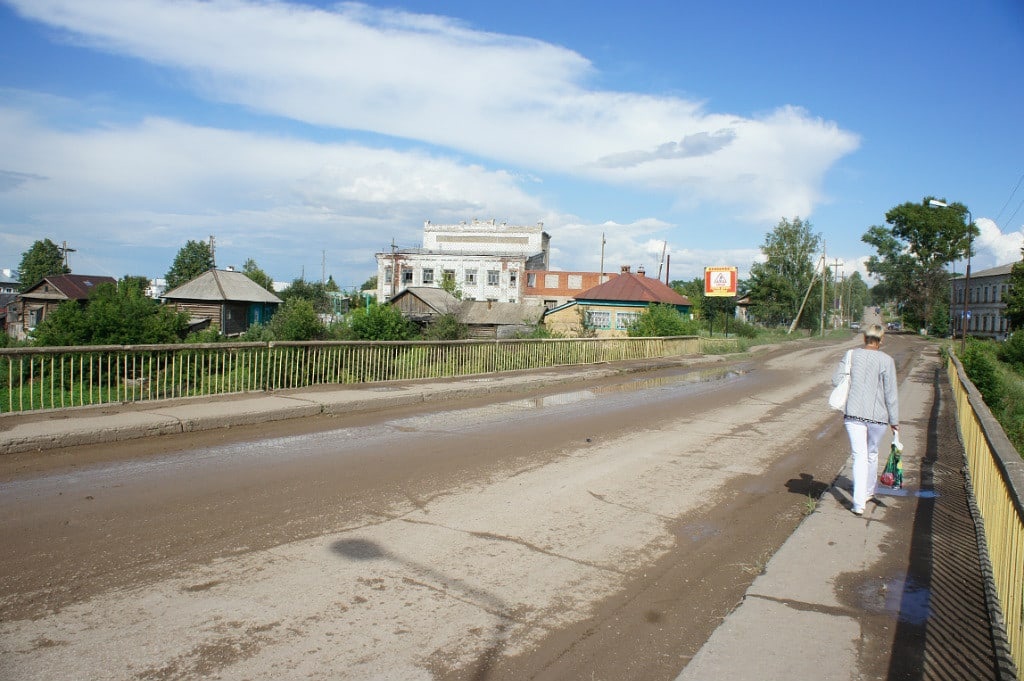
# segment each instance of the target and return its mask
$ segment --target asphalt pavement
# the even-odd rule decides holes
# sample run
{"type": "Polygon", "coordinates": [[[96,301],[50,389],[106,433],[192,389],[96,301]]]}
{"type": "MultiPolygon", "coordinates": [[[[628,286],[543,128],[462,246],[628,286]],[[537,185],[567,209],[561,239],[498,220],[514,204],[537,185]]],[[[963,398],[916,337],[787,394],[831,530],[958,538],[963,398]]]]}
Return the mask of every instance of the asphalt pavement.
{"type": "MultiPolygon", "coordinates": [[[[964,485],[963,452],[957,436],[950,391],[936,353],[919,361],[901,389],[904,486],[897,490],[882,487],[861,518],[850,512],[851,478],[849,460],[814,508],[769,562],[743,598],[678,677],[678,681],[791,679],[1010,680],[1015,674],[992,631],[970,501],[964,485]]],[[[536,371],[444,381],[337,388],[163,403],[112,406],[0,417],[0,454],[43,450],[226,427],[323,414],[334,414],[537,389],[677,363],[716,362],[722,358],[683,359],[536,371]]]]}

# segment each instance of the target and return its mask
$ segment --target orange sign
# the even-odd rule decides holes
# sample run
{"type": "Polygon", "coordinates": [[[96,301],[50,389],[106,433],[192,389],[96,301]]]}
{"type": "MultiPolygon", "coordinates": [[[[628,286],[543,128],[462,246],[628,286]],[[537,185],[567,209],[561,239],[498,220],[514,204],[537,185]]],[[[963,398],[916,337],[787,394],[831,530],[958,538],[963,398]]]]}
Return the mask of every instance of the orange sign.
{"type": "Polygon", "coordinates": [[[737,284],[738,276],[736,267],[705,267],[704,282],[704,292],[705,296],[718,297],[736,296],[737,292],[737,284]]]}

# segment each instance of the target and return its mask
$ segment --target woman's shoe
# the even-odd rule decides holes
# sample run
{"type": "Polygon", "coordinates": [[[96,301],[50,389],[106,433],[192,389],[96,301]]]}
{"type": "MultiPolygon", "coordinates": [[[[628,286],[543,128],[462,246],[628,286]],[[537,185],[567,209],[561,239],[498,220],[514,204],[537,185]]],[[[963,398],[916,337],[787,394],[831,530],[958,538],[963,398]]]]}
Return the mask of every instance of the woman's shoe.
{"type": "Polygon", "coordinates": [[[864,510],[863,508],[853,507],[851,510],[854,515],[859,516],[863,516],[864,510]]]}

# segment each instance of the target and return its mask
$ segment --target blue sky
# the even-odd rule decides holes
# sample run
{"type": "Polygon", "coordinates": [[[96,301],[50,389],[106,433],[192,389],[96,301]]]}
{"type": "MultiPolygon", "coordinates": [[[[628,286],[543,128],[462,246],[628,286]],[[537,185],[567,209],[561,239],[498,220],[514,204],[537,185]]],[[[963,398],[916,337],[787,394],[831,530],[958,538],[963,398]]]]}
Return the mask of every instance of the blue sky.
{"type": "Polygon", "coordinates": [[[604,233],[606,270],[624,263],[656,273],[663,248],[670,254],[672,279],[699,277],[705,266],[736,265],[743,277],[781,217],[809,219],[847,276],[871,253],[859,238],[894,205],[932,195],[969,206],[980,229],[974,271],[1020,259],[1024,236],[1024,87],[1024,5],[1017,0],[917,0],[832,3],[815,0],[603,3],[554,0],[331,3],[240,0],[0,0],[0,266],[14,268],[33,241],[47,237],[73,247],[68,264],[80,274],[163,276],[184,242],[215,236],[218,266],[239,265],[251,257],[276,280],[318,279],[324,269],[344,286],[358,285],[375,271],[374,252],[421,243],[423,224],[495,219],[516,224],[543,222],[552,239],[552,266],[566,270],[598,270],[604,233]]]}

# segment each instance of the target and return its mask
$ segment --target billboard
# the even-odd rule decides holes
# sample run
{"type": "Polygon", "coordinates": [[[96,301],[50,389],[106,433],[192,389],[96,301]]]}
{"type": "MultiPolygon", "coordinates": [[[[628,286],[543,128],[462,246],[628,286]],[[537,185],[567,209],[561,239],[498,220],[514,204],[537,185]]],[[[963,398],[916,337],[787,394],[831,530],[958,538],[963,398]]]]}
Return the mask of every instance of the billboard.
{"type": "Polygon", "coordinates": [[[713,297],[717,296],[722,297],[735,296],[737,293],[738,267],[705,267],[704,280],[704,295],[713,297]]]}

